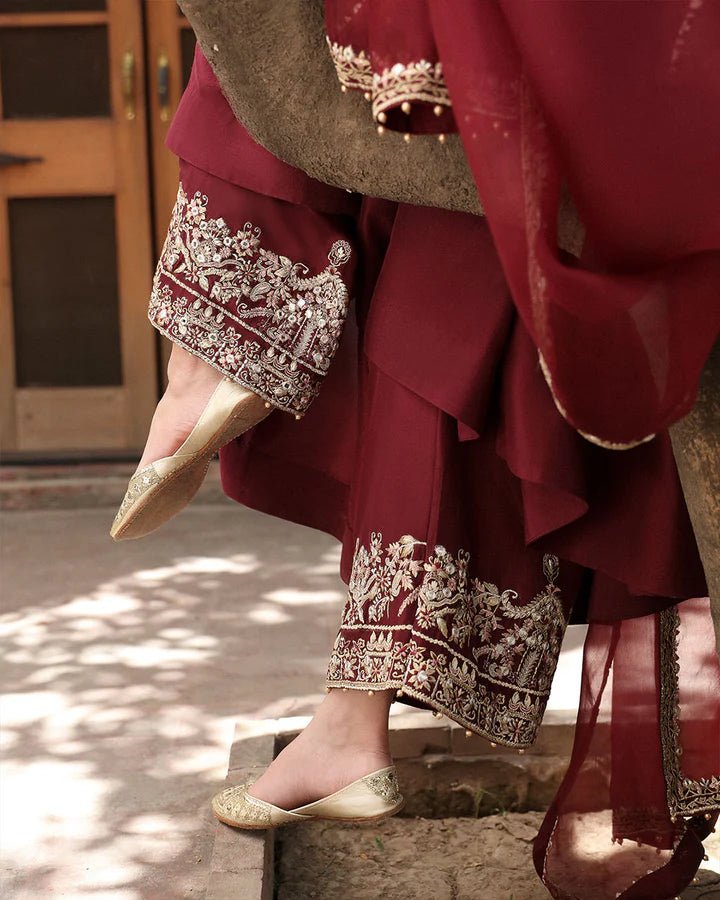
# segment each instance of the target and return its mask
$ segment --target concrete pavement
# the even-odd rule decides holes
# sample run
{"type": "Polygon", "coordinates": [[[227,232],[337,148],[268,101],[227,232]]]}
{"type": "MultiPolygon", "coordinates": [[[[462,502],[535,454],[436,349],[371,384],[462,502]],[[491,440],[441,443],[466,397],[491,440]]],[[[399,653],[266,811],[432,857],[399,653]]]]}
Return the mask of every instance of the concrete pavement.
{"type": "MultiPolygon", "coordinates": [[[[3,861],[3,896],[24,900],[55,896],[117,899],[203,897],[207,881],[212,831],[208,800],[224,779],[235,722],[250,733],[274,730],[274,718],[309,715],[324,693],[324,671],[344,600],[344,587],[338,576],[339,546],[329,537],[226,503],[192,506],[158,533],[138,542],[113,544],[107,536],[113,508],[17,511],[3,514],[2,613],[4,698],[0,712],[3,748],[0,842],[3,861]]],[[[581,635],[573,632],[564,656],[553,706],[562,708],[574,705],[581,635]]]]}

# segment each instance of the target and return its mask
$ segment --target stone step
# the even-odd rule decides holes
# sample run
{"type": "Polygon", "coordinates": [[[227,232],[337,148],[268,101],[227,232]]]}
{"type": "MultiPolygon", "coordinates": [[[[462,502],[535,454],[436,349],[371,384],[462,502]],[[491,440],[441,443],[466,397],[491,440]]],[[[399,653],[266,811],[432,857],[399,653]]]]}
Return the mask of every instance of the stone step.
{"type": "MultiPolygon", "coordinates": [[[[463,729],[423,712],[410,711],[392,715],[390,737],[392,754],[398,769],[399,780],[407,801],[402,816],[409,819],[483,816],[512,809],[545,809],[557,787],[569,760],[574,730],[571,717],[555,713],[543,726],[534,749],[523,754],[507,748],[495,747],[477,736],[466,737],[463,729]]],[[[272,831],[241,831],[216,822],[207,900],[271,900],[275,892],[274,876],[277,834],[272,831]]],[[[237,725],[230,754],[226,786],[238,784],[261,773],[300,730],[304,722],[286,719],[267,724],[265,734],[248,736],[247,725],[237,725]]]]}
{"type": "MultiPolygon", "coordinates": [[[[274,893],[274,862],[275,840],[273,831],[245,831],[231,828],[216,820],[210,871],[206,900],[272,900],[274,893]]],[[[224,786],[229,787],[241,783],[249,777],[256,778],[270,763],[276,754],[276,730],[256,736],[248,736],[245,727],[236,724],[234,739],[230,752],[227,777],[224,786]]]]}
{"type": "MultiPolygon", "coordinates": [[[[107,508],[117,507],[122,499],[129,479],[135,470],[136,463],[86,463],[54,465],[5,465],[0,468],[0,510],[9,511],[13,510],[107,508]]],[[[220,483],[219,462],[214,459],[198,494],[193,502],[205,504],[231,502],[225,497],[220,483]]]]}
{"type": "MultiPolygon", "coordinates": [[[[486,900],[535,900],[546,896],[532,865],[532,841],[570,760],[574,713],[547,713],[535,746],[521,755],[509,748],[494,747],[475,735],[466,739],[464,730],[428,713],[411,711],[391,715],[391,749],[407,804],[399,817],[369,826],[319,822],[271,831],[241,831],[216,822],[207,900],[307,900],[310,896],[320,900],[362,900],[376,895],[400,900],[467,900],[481,896],[486,900]]],[[[258,775],[306,723],[307,719],[253,723],[264,733],[248,734],[248,723],[237,725],[229,759],[227,787],[258,775]]],[[[682,894],[683,900],[708,900],[719,896],[720,832],[704,843],[710,859],[699,872],[697,881],[682,894]]],[[[607,839],[605,819],[598,827],[598,846],[607,839]]]]}

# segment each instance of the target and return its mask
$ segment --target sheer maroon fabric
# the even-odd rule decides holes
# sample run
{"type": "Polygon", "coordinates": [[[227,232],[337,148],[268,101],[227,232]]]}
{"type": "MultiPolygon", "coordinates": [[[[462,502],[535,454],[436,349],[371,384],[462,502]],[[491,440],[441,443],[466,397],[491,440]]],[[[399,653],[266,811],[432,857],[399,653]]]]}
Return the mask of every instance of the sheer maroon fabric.
{"type": "Polygon", "coordinates": [[[692,816],[678,814],[676,804],[702,793],[707,772],[720,772],[720,717],[716,699],[720,685],[720,669],[708,623],[708,600],[689,600],[672,610],[606,625],[591,624],[585,646],[582,691],[574,751],[569,769],[535,844],[535,866],[553,897],[569,900],[621,897],[628,900],[661,900],[677,896],[686,886],[703,858],[702,840],[711,832],[718,813],[699,809],[692,816]],[[671,664],[677,652],[677,668],[671,664]]]}
{"type": "MultiPolygon", "coordinates": [[[[559,407],[576,429],[609,445],[636,442],[666,427],[691,409],[701,369],[720,328],[720,10],[711,2],[592,2],[488,0],[407,0],[400,2],[326,0],[329,39],[368,53],[378,80],[396,63],[421,58],[440,63],[458,126],[515,303],[543,359],[559,407]],[[587,231],[580,266],[571,266],[556,247],[562,185],[567,185],[587,231]]],[[[425,130],[426,111],[420,101],[406,117],[396,109],[385,125],[409,132],[425,130]]]]}

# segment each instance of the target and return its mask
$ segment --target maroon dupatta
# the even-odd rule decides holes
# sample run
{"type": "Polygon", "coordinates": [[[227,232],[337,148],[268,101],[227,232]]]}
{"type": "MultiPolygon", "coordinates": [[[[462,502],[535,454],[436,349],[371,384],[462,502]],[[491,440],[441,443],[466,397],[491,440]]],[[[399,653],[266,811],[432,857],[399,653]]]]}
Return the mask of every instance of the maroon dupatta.
{"type": "MultiPolygon", "coordinates": [[[[585,438],[617,450],[649,439],[692,409],[701,370],[720,329],[720,7],[700,0],[632,3],[507,0],[325,0],[328,41],[342,86],[363,91],[380,130],[392,128],[407,135],[460,133],[515,304],[538,349],[539,360],[559,410],[585,438]],[[579,259],[558,249],[559,210],[567,190],[587,231],[579,259]]],[[[712,830],[720,803],[720,667],[714,652],[707,601],[696,600],[649,616],[591,625],[585,650],[581,705],[572,763],[535,844],[536,868],[552,896],[566,900],[671,899],[686,886],[702,861],[702,840],[712,830]]]]}

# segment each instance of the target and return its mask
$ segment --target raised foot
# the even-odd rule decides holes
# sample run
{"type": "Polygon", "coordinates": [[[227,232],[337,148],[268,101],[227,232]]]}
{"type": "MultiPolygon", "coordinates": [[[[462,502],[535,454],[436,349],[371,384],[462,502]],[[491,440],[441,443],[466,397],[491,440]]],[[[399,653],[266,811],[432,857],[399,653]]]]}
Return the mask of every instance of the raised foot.
{"type": "Polygon", "coordinates": [[[168,368],[169,380],[168,387],[159,402],[154,413],[145,447],[138,466],[138,471],[150,463],[172,455],[183,443],[199,419],[211,396],[223,377],[221,373],[186,352],[182,351],[187,360],[177,356],[175,364],[170,363],[168,368]]]}

